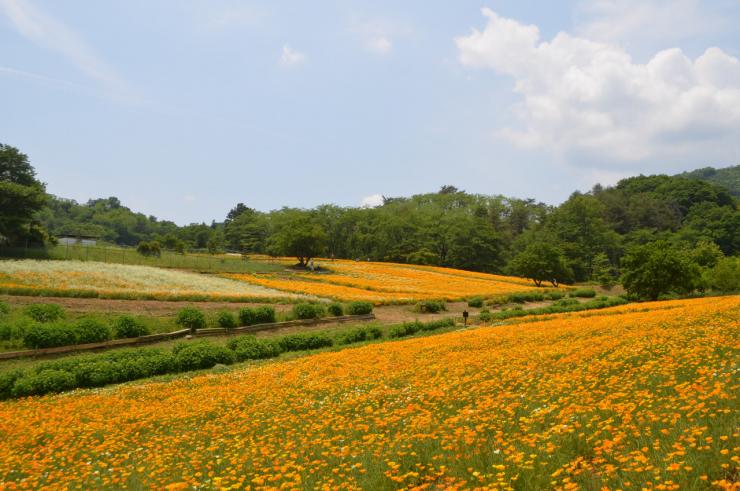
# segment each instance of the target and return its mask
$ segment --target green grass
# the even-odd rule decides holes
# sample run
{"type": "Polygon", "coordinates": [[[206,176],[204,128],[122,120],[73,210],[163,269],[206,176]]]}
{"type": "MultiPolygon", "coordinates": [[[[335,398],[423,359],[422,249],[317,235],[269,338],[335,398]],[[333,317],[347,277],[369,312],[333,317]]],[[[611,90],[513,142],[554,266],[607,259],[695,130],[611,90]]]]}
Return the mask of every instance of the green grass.
{"type": "Polygon", "coordinates": [[[180,254],[170,251],[163,251],[159,257],[148,257],[137,253],[135,249],[115,246],[100,246],[59,245],[40,248],[18,248],[0,247],[0,257],[16,258],[94,261],[120,264],[139,265],[181,269],[202,272],[231,273],[265,273],[283,271],[284,265],[262,261],[249,261],[236,256],[213,255],[205,254],[180,254]]]}

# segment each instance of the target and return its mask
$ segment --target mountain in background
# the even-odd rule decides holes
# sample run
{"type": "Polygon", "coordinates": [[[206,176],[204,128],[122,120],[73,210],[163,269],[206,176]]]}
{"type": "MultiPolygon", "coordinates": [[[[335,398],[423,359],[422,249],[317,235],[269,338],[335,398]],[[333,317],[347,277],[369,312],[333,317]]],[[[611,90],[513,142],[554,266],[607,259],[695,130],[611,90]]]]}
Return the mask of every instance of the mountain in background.
{"type": "Polygon", "coordinates": [[[717,169],[711,167],[707,167],[679,174],[678,177],[681,177],[706,181],[716,185],[722,186],[729,190],[733,196],[740,198],[740,165],[717,169]]]}

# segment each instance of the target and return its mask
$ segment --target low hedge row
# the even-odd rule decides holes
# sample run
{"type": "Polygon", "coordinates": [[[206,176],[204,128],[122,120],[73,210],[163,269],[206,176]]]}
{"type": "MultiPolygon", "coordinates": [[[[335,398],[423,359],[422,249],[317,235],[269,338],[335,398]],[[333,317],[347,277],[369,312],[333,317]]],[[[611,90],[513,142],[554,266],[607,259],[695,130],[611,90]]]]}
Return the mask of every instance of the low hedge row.
{"type": "MultiPolygon", "coordinates": [[[[383,338],[383,330],[375,326],[365,326],[333,334],[317,333],[295,334],[272,339],[259,339],[253,336],[243,336],[230,340],[225,346],[202,341],[188,341],[176,344],[171,350],[156,348],[134,348],[99,354],[86,355],[39,363],[31,368],[0,373],[0,399],[5,399],[61,392],[77,388],[89,388],[124,382],[159,375],[211,368],[218,364],[229,365],[235,362],[273,358],[285,352],[314,350],[336,345],[346,345],[383,338]]],[[[388,337],[397,338],[414,334],[420,331],[430,331],[454,325],[454,321],[450,318],[426,323],[416,322],[390,327],[388,337]]]]}
{"type": "Polygon", "coordinates": [[[625,297],[607,297],[603,296],[581,303],[573,299],[563,299],[549,306],[524,310],[520,307],[509,310],[503,310],[495,313],[483,312],[479,315],[480,322],[489,322],[493,320],[499,320],[530,315],[541,315],[574,312],[612,307],[630,303],[625,297]]]}
{"type": "Polygon", "coordinates": [[[451,327],[455,325],[454,319],[450,318],[446,318],[424,323],[419,321],[407,322],[400,325],[394,326],[389,330],[389,337],[394,338],[409,336],[420,332],[431,331],[447,327],[451,327]]]}

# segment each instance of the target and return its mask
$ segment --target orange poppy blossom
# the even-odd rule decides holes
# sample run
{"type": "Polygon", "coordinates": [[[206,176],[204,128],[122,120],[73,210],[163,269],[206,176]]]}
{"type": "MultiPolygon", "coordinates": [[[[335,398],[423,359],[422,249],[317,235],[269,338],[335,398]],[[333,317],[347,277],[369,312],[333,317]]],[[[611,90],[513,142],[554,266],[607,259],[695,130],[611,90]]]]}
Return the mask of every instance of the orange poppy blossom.
{"type": "Polygon", "coordinates": [[[228,489],[630,489],[737,488],[736,478],[740,453],[737,371],[740,295],[631,305],[591,312],[556,315],[546,319],[519,319],[504,325],[460,330],[438,335],[375,344],[280,361],[252,363],[225,373],[207,373],[0,403],[0,489],[95,489],[99,488],[228,489]]]}

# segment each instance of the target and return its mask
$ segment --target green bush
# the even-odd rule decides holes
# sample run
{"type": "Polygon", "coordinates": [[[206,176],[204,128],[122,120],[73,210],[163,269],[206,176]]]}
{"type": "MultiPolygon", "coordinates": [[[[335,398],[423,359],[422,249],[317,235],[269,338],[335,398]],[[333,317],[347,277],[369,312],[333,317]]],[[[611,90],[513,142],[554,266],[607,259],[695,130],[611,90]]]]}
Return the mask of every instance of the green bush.
{"type": "Polygon", "coordinates": [[[230,340],[227,344],[228,348],[235,352],[236,360],[240,361],[273,358],[279,356],[282,350],[277,342],[273,341],[267,341],[259,340],[253,336],[244,336],[230,340]]]}
{"type": "Polygon", "coordinates": [[[596,296],[595,290],[588,288],[578,288],[580,289],[573,290],[569,292],[569,296],[571,297],[592,298],[596,296]]]}
{"type": "Polygon", "coordinates": [[[469,307],[478,308],[479,308],[483,307],[484,301],[482,297],[473,297],[469,299],[467,303],[469,307]]]}
{"type": "Polygon", "coordinates": [[[132,316],[126,315],[122,315],[114,320],[112,324],[113,331],[115,338],[119,339],[126,338],[133,338],[150,334],[149,328],[143,323],[132,316]]]}
{"type": "Polygon", "coordinates": [[[256,320],[256,324],[272,323],[276,322],[276,314],[274,308],[269,306],[260,306],[254,310],[254,319],[256,320]]]}
{"type": "Polygon", "coordinates": [[[77,385],[74,375],[68,372],[59,370],[44,370],[37,373],[28,374],[17,379],[14,384],[10,394],[14,397],[22,397],[27,396],[61,392],[75,388],[77,385]]]}
{"type": "Polygon", "coordinates": [[[338,303],[331,303],[327,308],[329,314],[333,316],[342,316],[344,312],[342,304],[338,303]]]}
{"type": "Polygon", "coordinates": [[[244,308],[239,311],[239,319],[240,325],[245,326],[267,323],[274,323],[276,320],[276,314],[274,308],[267,306],[263,306],[256,308],[244,308]]]}
{"type": "Polygon", "coordinates": [[[323,333],[313,333],[309,334],[296,334],[285,336],[277,340],[280,347],[283,352],[313,350],[325,347],[329,347],[333,345],[333,340],[323,333]]]}
{"type": "Polygon", "coordinates": [[[338,344],[343,345],[351,344],[369,340],[373,340],[381,338],[383,334],[380,328],[373,326],[368,327],[361,327],[342,333],[338,338],[338,344]]]}
{"type": "Polygon", "coordinates": [[[229,311],[223,310],[216,313],[216,322],[219,328],[223,328],[230,329],[235,328],[237,324],[234,314],[229,311]]]}
{"type": "Polygon", "coordinates": [[[175,365],[178,371],[186,371],[210,368],[217,364],[223,364],[227,365],[235,363],[236,358],[235,353],[230,350],[226,347],[217,345],[202,341],[196,342],[186,342],[177,344],[173,349],[173,353],[175,358],[175,365]]]}
{"type": "Polygon", "coordinates": [[[576,298],[563,298],[553,303],[552,306],[559,307],[563,307],[572,305],[576,305],[580,303],[576,298]]]}
{"type": "Polygon", "coordinates": [[[538,292],[520,292],[518,293],[513,293],[508,296],[508,301],[515,303],[523,303],[528,302],[543,301],[545,298],[545,294],[538,292]]]}
{"type": "Polygon", "coordinates": [[[740,291],[740,257],[725,257],[718,260],[716,264],[707,274],[708,278],[708,282],[712,289],[719,291],[726,292],[740,291]]]}
{"type": "Polygon", "coordinates": [[[81,344],[102,342],[111,339],[111,330],[106,324],[99,320],[94,318],[82,318],[74,325],[74,329],[76,336],[76,343],[81,344]]]}
{"type": "Polygon", "coordinates": [[[446,310],[444,302],[435,300],[426,300],[417,303],[415,307],[415,311],[421,313],[437,313],[446,310]]]}
{"type": "Polygon", "coordinates": [[[544,294],[544,299],[551,300],[559,300],[565,297],[567,293],[560,291],[551,291],[544,294]]]}
{"type": "Polygon", "coordinates": [[[348,315],[363,315],[370,314],[373,310],[373,304],[369,302],[354,301],[348,304],[346,311],[348,315]]]}
{"type": "Polygon", "coordinates": [[[23,337],[23,343],[27,348],[35,349],[48,348],[75,344],[77,340],[77,332],[73,327],[66,324],[58,323],[36,323],[26,327],[23,337]]]}
{"type": "Polygon", "coordinates": [[[18,369],[4,372],[0,372],[0,400],[9,399],[12,395],[12,390],[16,380],[23,376],[23,371],[18,369]]]}
{"type": "Polygon", "coordinates": [[[396,338],[408,336],[415,334],[421,331],[431,331],[447,327],[451,327],[455,325],[454,319],[450,318],[445,318],[425,323],[423,323],[417,320],[413,322],[407,322],[400,325],[392,326],[389,332],[389,337],[396,338]]]}
{"type": "Polygon", "coordinates": [[[0,301],[0,315],[6,315],[10,312],[10,308],[8,304],[6,302],[2,301],[0,301]]]}
{"type": "Polygon", "coordinates": [[[292,310],[293,316],[297,319],[313,319],[318,318],[322,316],[324,312],[323,306],[319,304],[309,303],[300,303],[294,305],[292,310]]]}
{"type": "Polygon", "coordinates": [[[193,307],[187,307],[180,310],[177,315],[175,321],[176,324],[184,328],[189,329],[194,332],[195,330],[205,328],[206,326],[206,319],[202,311],[193,307]]]}
{"type": "Polygon", "coordinates": [[[480,311],[479,316],[479,321],[482,322],[489,322],[491,321],[493,317],[490,311],[486,309],[484,309],[480,311]]]}
{"type": "Polygon", "coordinates": [[[64,309],[60,306],[56,304],[33,304],[28,306],[22,311],[25,315],[38,322],[54,322],[65,318],[66,315],[64,309]]]}

